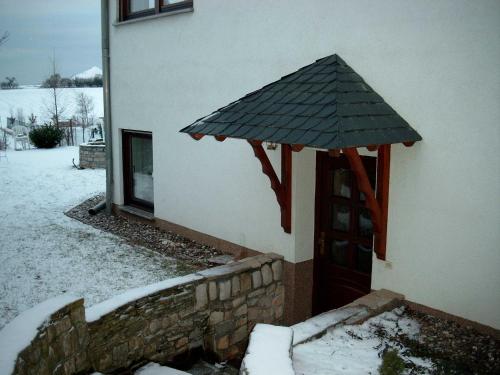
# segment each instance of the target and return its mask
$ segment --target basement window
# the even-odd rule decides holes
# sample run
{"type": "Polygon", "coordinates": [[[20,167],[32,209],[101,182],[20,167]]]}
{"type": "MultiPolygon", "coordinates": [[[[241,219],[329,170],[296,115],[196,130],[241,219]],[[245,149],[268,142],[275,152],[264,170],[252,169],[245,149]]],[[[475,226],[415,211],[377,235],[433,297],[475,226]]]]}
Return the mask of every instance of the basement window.
{"type": "Polygon", "coordinates": [[[167,13],[173,13],[185,10],[192,10],[193,6],[193,0],[119,0],[119,22],[135,19],[167,13]]]}

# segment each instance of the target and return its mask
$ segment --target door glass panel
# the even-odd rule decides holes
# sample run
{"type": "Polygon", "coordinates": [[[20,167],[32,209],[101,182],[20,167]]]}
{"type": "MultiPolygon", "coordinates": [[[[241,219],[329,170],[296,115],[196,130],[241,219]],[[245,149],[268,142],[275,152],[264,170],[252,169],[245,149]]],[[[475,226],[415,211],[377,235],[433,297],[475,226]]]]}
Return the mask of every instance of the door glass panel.
{"type": "Polygon", "coordinates": [[[332,217],[333,229],[346,232],[349,231],[350,215],[350,210],[349,206],[338,204],[333,204],[332,207],[332,217]]]}
{"type": "Polygon", "coordinates": [[[153,184],[153,159],[152,140],[147,138],[137,137],[133,137],[131,141],[133,184],[133,196],[138,199],[153,203],[154,199],[153,184]]]}
{"type": "Polygon", "coordinates": [[[333,194],[340,197],[351,198],[351,174],[350,170],[344,169],[336,169],[333,173],[333,194]]]}
{"type": "Polygon", "coordinates": [[[368,248],[361,244],[357,244],[356,247],[356,270],[366,273],[371,273],[372,263],[372,248],[370,247],[368,248]]]}
{"type": "Polygon", "coordinates": [[[334,240],[332,241],[331,252],[331,261],[335,264],[341,266],[347,266],[348,264],[348,250],[349,242],[346,240],[334,240]]]}
{"type": "Polygon", "coordinates": [[[373,224],[371,219],[371,215],[369,210],[365,208],[361,208],[358,216],[358,220],[359,234],[362,236],[367,237],[371,237],[373,234],[373,224]]]}

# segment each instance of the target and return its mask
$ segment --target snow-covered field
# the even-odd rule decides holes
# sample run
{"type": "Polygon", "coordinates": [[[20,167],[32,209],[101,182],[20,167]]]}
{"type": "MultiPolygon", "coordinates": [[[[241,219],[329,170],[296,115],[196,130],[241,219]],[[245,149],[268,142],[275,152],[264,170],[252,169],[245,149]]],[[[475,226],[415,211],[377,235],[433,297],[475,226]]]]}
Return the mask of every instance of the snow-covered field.
{"type": "MultiPolygon", "coordinates": [[[[6,128],[6,118],[12,116],[17,117],[18,109],[22,109],[26,122],[32,112],[37,118],[37,123],[43,124],[44,121],[49,121],[50,117],[47,110],[47,105],[51,105],[52,96],[51,95],[51,89],[37,88],[23,88],[25,89],[0,90],[0,125],[6,128]]],[[[103,117],[103,109],[102,88],[85,88],[64,88],[58,90],[58,98],[60,105],[64,110],[60,119],[68,119],[75,115],[77,108],[75,99],[78,93],[83,92],[93,99],[95,118],[103,117]]]]}
{"type": "Polygon", "coordinates": [[[8,151],[8,160],[0,157],[0,328],[21,312],[47,299],[67,292],[85,297],[87,307],[131,288],[156,282],[179,275],[175,261],[143,248],[129,246],[118,237],[100,231],[65,216],[63,212],[94,194],[105,190],[105,170],[79,170],[72,168],[72,157],[78,163],[78,147],[62,147],[49,150],[8,151]]]}

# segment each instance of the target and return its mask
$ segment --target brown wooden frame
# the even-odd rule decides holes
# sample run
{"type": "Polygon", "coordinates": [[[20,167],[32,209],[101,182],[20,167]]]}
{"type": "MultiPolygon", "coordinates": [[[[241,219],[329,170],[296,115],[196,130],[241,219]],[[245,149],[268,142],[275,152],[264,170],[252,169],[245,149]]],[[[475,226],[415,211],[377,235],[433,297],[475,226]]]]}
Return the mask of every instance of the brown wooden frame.
{"type": "Polygon", "coordinates": [[[184,9],[193,9],[193,0],[185,0],[181,2],[173,4],[168,4],[164,5],[164,0],[155,0],[155,7],[150,9],[146,9],[142,11],[134,12],[130,12],[129,5],[129,0],[119,0],[119,22],[134,19],[165,13],[173,12],[184,9]]]}
{"type": "Polygon", "coordinates": [[[128,130],[122,130],[122,149],[123,171],[124,200],[124,204],[142,209],[150,212],[154,212],[154,203],[153,203],[134,197],[133,192],[132,160],[131,143],[132,136],[133,137],[143,138],[152,140],[152,133],[128,130]]]}
{"type": "Polygon", "coordinates": [[[286,233],[291,233],[291,202],[292,192],[291,188],[292,178],[292,147],[287,144],[281,144],[281,181],[279,180],[269,159],[265,151],[262,146],[262,141],[252,140],[248,140],[254,151],[254,153],[261,163],[263,173],[269,177],[271,183],[271,187],[275,193],[281,212],[281,226],[286,233]]]}

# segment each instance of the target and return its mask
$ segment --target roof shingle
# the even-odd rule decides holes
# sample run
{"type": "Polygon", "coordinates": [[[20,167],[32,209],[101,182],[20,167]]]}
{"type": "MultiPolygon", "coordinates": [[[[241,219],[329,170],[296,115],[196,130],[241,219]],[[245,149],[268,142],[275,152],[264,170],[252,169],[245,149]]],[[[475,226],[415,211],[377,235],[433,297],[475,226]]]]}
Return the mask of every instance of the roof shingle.
{"type": "Polygon", "coordinates": [[[400,116],[350,67],[336,54],[321,59],[261,88],[226,106],[182,129],[181,133],[215,135],[288,144],[299,144],[311,147],[331,149],[419,141],[422,137],[400,116]]]}

